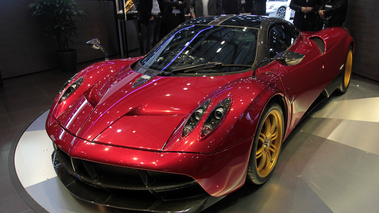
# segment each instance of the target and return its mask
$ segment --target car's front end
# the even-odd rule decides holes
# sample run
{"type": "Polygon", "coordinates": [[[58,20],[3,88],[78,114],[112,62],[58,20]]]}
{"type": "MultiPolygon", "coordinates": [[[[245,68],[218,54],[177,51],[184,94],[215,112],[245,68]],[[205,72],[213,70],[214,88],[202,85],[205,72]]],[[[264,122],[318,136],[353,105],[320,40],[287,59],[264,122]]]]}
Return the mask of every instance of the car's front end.
{"type": "Polygon", "coordinates": [[[270,1],[270,0],[266,2],[266,14],[269,18],[270,17],[284,18],[285,16],[286,9],[288,5],[286,0],[280,1],[270,1]]]}
{"type": "Polygon", "coordinates": [[[203,189],[204,186],[210,190],[220,191],[221,187],[232,188],[239,187],[225,185],[225,177],[229,177],[230,183],[243,183],[246,176],[244,164],[248,156],[242,154],[250,148],[250,143],[244,143],[236,147],[218,153],[208,154],[139,150],[103,145],[105,144],[91,143],[71,136],[61,138],[65,140],[70,139],[74,140],[80,153],[72,153],[68,154],[60,148],[56,148],[53,157],[54,166],[59,178],[66,187],[75,197],[88,202],[107,206],[132,210],[160,212],[197,212],[208,207],[224,197],[212,196],[203,189]],[[231,161],[226,156],[235,156],[240,154],[238,158],[231,161]],[[86,157],[83,157],[84,152],[86,157]]]}
{"type": "MultiPolygon", "coordinates": [[[[90,93],[96,88],[89,89],[79,94],[72,94],[66,98],[67,92],[73,85],[62,91],[56,106],[51,110],[46,125],[47,132],[54,143],[55,150],[53,160],[58,176],[69,190],[78,198],[91,202],[120,208],[146,210],[151,211],[182,210],[191,211],[208,205],[204,203],[212,202],[234,191],[244,184],[246,176],[246,163],[250,155],[251,137],[242,131],[242,123],[238,124],[240,120],[249,121],[247,115],[238,115],[236,108],[240,103],[233,103],[235,96],[221,91],[205,101],[198,97],[198,88],[202,85],[215,89],[219,83],[230,81],[225,75],[216,77],[203,77],[196,82],[189,80],[194,78],[166,77],[154,80],[150,85],[144,85],[146,90],[161,91],[162,95],[147,97],[140,87],[125,87],[120,90],[121,94],[131,90],[127,95],[113,99],[110,95],[108,102],[96,102],[90,93]],[[180,91],[170,91],[170,87],[166,88],[169,79],[171,83],[187,86],[180,91]],[[142,97],[138,102],[132,103],[138,97],[142,97]],[[120,103],[122,107],[114,107],[120,103]],[[189,96],[183,96],[188,91],[189,96]],[[194,108],[189,108],[195,102],[194,108]],[[127,96],[134,96],[130,100],[127,96]],[[141,202],[134,202],[136,198],[141,202]],[[130,203],[123,200],[134,201],[130,203]],[[235,142],[231,146],[230,141],[235,142]]],[[[89,77],[85,76],[83,80],[73,80],[72,85],[79,81],[83,85],[75,86],[79,89],[88,85],[86,81],[89,77]]],[[[81,79],[80,74],[76,79],[81,79]]]]}

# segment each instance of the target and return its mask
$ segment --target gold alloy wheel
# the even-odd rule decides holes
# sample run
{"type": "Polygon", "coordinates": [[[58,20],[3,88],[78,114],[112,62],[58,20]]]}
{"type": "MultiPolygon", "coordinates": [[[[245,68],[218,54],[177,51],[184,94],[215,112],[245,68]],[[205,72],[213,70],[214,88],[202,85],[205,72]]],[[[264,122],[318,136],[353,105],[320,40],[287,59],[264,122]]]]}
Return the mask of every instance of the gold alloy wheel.
{"type": "Polygon", "coordinates": [[[344,76],[344,86],[346,89],[349,85],[352,73],[352,72],[353,55],[352,50],[349,50],[346,61],[344,76]]]}
{"type": "Polygon", "coordinates": [[[256,153],[256,167],[258,176],[263,178],[269,175],[275,166],[278,159],[281,147],[283,134],[283,123],[281,113],[277,109],[273,109],[267,116],[262,127],[259,135],[256,153]]]}

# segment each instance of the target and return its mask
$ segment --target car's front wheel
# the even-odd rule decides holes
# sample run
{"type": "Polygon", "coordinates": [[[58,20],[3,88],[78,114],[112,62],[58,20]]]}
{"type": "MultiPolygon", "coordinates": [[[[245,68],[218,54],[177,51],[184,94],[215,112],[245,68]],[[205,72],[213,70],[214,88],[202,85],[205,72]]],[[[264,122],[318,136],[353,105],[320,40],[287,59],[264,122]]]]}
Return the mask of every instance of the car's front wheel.
{"type": "Polygon", "coordinates": [[[269,179],[272,174],[279,157],[283,140],[284,127],[284,123],[283,114],[281,107],[277,104],[270,104],[264,111],[261,117],[254,139],[249,162],[248,171],[248,178],[253,184],[260,185],[264,183],[269,179]]]}

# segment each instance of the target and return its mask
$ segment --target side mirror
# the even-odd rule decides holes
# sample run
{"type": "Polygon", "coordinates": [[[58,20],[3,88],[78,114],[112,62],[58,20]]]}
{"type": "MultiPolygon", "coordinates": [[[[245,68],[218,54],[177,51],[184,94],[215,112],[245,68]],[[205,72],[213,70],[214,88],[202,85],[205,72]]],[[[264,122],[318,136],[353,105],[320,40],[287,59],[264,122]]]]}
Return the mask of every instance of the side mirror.
{"type": "Polygon", "coordinates": [[[105,60],[107,61],[109,60],[108,55],[104,48],[100,45],[100,40],[97,38],[93,38],[95,39],[92,39],[86,42],[86,44],[90,46],[94,49],[100,49],[104,54],[105,60]]]}
{"type": "Polygon", "coordinates": [[[253,74],[253,78],[255,78],[256,72],[257,70],[262,64],[270,62],[274,60],[278,61],[279,63],[287,66],[291,66],[299,64],[303,59],[305,56],[305,55],[291,51],[284,51],[280,53],[279,53],[273,58],[266,58],[260,62],[257,66],[255,66],[253,74]]]}
{"type": "Polygon", "coordinates": [[[284,65],[291,66],[299,64],[303,59],[305,56],[305,55],[291,51],[286,51],[279,53],[274,59],[278,61],[280,63],[284,65]]]}

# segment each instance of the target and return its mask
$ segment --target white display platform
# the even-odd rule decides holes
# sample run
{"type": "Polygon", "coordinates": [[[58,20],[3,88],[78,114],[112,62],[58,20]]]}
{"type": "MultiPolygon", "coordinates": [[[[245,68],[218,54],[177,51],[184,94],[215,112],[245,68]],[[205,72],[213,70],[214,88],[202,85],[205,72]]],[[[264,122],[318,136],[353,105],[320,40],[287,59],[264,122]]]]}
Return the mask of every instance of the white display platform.
{"type": "Polygon", "coordinates": [[[121,210],[95,205],[83,202],[73,197],[60,181],[57,176],[53,167],[52,161],[53,145],[45,130],[45,122],[47,117],[48,111],[40,116],[28,127],[19,140],[15,150],[14,161],[15,170],[18,178],[21,184],[25,190],[36,203],[48,212],[72,213],[73,212],[87,213],[102,212],[120,212],[121,210]]]}

